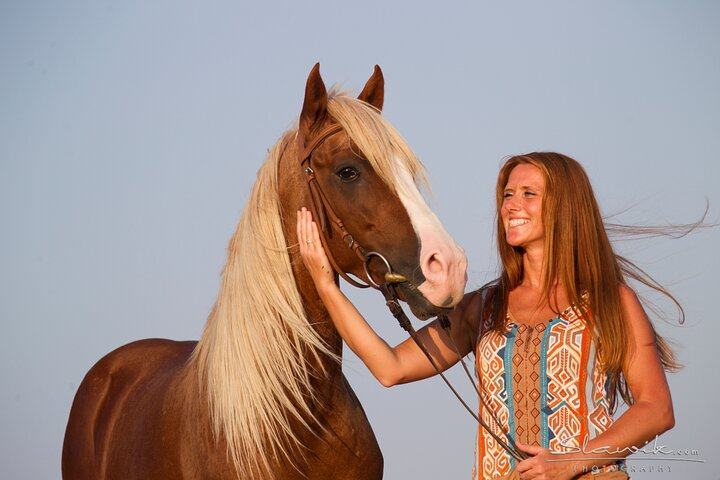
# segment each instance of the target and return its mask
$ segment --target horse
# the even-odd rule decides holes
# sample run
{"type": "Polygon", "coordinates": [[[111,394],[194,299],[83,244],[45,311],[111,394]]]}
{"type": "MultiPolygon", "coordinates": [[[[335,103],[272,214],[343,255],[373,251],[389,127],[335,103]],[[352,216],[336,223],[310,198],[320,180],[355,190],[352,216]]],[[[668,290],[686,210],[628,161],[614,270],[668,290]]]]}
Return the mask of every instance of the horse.
{"type": "Polygon", "coordinates": [[[317,63],[308,76],[298,125],[285,132],[267,154],[230,244],[218,295],[199,341],[141,340],[120,347],[99,360],[86,375],[75,396],[67,424],[62,453],[62,475],[65,480],[204,479],[382,479],[383,457],[367,417],[341,369],[342,342],[298,254],[295,212],[322,197],[325,202],[314,207],[327,239],[325,247],[336,266],[335,281],[341,276],[377,285],[390,268],[405,280],[395,286],[399,296],[421,320],[448,311],[463,297],[466,257],[422,199],[419,187],[428,185],[423,166],[400,135],[381,115],[384,98],[384,78],[378,65],[357,98],[333,88],[328,93],[317,63]],[[329,226],[330,220],[343,224],[342,235],[329,226]],[[360,262],[358,251],[373,252],[360,262]]]}

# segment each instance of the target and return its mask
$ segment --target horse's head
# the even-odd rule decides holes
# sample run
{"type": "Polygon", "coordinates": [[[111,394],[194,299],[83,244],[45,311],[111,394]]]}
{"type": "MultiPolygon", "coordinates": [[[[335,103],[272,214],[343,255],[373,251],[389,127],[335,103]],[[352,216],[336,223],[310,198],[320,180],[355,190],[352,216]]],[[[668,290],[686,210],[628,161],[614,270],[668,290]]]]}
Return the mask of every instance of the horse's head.
{"type": "Polygon", "coordinates": [[[416,317],[424,319],[445,312],[456,305],[463,296],[466,279],[466,257],[425,203],[417,184],[425,179],[423,167],[403,140],[380,115],[384,98],[384,79],[378,66],[357,99],[340,94],[328,94],[316,64],[308,78],[295,148],[297,163],[286,167],[301,170],[306,181],[317,182],[297,200],[311,209],[319,226],[327,232],[326,248],[340,270],[366,280],[369,271],[371,282],[384,283],[387,270],[385,258],[402,282],[397,284],[398,295],[409,304],[416,317]],[[371,256],[364,267],[363,254],[376,251],[382,256],[371,256]],[[336,225],[342,223],[346,232],[336,225]]]}

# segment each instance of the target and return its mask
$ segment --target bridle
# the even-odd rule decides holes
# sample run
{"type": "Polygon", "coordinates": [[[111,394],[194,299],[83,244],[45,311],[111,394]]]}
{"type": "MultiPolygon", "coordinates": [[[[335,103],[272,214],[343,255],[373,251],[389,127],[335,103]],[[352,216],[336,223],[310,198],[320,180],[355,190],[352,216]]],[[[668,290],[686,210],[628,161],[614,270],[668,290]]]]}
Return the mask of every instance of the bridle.
{"type": "Polygon", "coordinates": [[[379,258],[386,265],[385,283],[397,284],[407,282],[406,277],[393,272],[389,262],[381,253],[367,250],[361,246],[347,230],[342,220],[337,214],[318,182],[312,164],[312,154],[326,139],[343,130],[339,124],[333,124],[320,132],[309,145],[305,145],[303,135],[299,131],[296,138],[299,162],[305,174],[310,193],[313,217],[318,222],[320,239],[327,257],[335,272],[355,287],[362,288],[372,287],[378,289],[382,287],[372,277],[369,270],[369,264],[373,257],[379,258]],[[367,281],[367,283],[362,283],[351,277],[344,270],[340,268],[329,247],[329,243],[333,230],[337,232],[347,247],[351,249],[362,262],[367,281]]]}
{"type": "MultiPolygon", "coordinates": [[[[305,145],[303,134],[298,131],[296,140],[299,162],[305,174],[310,193],[313,217],[318,222],[320,239],[327,257],[334,271],[349,283],[359,288],[373,287],[381,291],[392,314],[426,356],[436,371],[459,401],[470,414],[494,439],[499,445],[518,461],[527,458],[527,454],[519,450],[510,436],[504,429],[495,415],[491,413],[491,418],[508,441],[506,442],[496,434],[484,420],[470,408],[446,377],[420,338],[399,302],[396,289],[399,284],[408,283],[407,278],[400,274],[393,272],[390,263],[380,252],[368,251],[359,244],[348,231],[319,184],[312,165],[312,153],[329,138],[343,130],[341,125],[333,124],[318,133],[309,145],[305,145]],[[339,234],[346,245],[362,261],[367,283],[362,283],[354,279],[339,267],[329,247],[329,243],[333,229],[339,234]],[[385,264],[387,271],[384,276],[384,283],[378,284],[372,277],[369,270],[369,264],[373,257],[377,257],[385,264]]],[[[450,333],[450,322],[444,314],[437,318],[451,340],[456,353],[461,360],[464,369],[475,389],[485,410],[492,412],[486,405],[450,333]]]]}

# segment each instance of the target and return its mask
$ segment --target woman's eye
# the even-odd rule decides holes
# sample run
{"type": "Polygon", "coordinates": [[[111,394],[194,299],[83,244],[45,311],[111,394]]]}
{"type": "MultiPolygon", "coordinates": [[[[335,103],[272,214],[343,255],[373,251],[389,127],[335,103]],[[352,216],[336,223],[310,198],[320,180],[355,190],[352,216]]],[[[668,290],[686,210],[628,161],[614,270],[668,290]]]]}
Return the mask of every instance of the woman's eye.
{"type": "Polygon", "coordinates": [[[351,167],[343,167],[336,172],[341,181],[346,182],[351,182],[357,179],[359,175],[359,173],[355,168],[351,167]]]}

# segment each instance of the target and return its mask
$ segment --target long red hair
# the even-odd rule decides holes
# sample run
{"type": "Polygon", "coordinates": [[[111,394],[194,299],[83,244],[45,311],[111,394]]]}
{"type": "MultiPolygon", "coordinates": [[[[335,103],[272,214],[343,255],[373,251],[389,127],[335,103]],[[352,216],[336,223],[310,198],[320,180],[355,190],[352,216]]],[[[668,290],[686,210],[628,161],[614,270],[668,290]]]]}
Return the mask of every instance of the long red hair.
{"type": "MultiPolygon", "coordinates": [[[[497,241],[502,270],[493,292],[491,328],[500,331],[504,329],[510,291],[519,286],[523,279],[523,250],[507,244],[505,227],[500,214],[505,186],[511,171],[519,164],[530,164],[540,169],[545,179],[546,185],[543,199],[542,216],[545,232],[544,252],[543,293],[550,305],[558,305],[551,297],[554,293],[553,286],[559,283],[565,287],[572,305],[582,306],[591,312],[584,317],[594,332],[599,358],[608,376],[611,405],[615,405],[618,393],[628,405],[634,401],[621,372],[632,356],[619,290],[621,285],[626,285],[628,278],[638,281],[667,296],[674,302],[684,319],[684,312],[678,302],[665,288],[628,260],[615,253],[606,231],[602,215],[586,172],[577,161],[565,155],[551,152],[535,152],[509,158],[500,170],[496,188],[497,220],[497,241]]],[[[662,363],[666,371],[679,368],[674,353],[665,340],[656,333],[656,341],[662,363]]]]}

